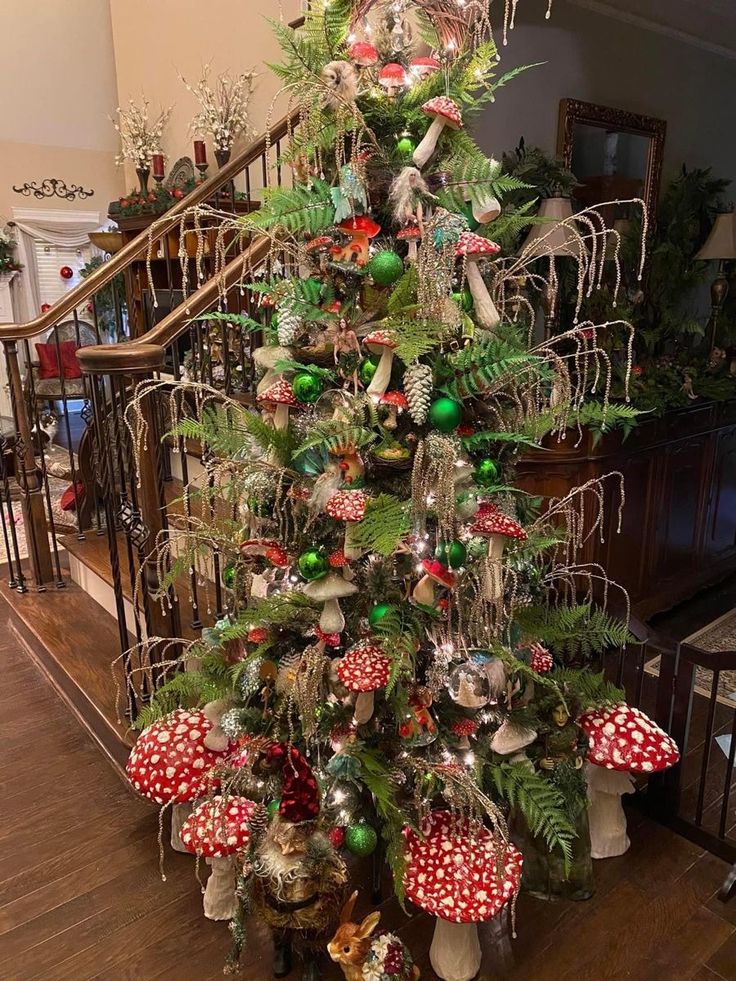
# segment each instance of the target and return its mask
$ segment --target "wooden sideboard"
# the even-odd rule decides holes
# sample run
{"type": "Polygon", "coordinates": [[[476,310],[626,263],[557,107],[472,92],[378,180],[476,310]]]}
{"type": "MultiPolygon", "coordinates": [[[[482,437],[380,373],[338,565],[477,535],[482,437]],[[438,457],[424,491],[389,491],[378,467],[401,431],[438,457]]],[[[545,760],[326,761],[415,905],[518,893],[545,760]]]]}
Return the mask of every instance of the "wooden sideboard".
{"type": "Polygon", "coordinates": [[[736,399],[725,403],[706,403],[671,412],[660,418],[642,417],[636,430],[624,441],[619,433],[608,434],[595,445],[591,433],[585,430],[579,442],[577,431],[569,431],[564,441],[548,440],[548,449],[528,453],[518,464],[518,482],[527,492],[547,498],[564,496],[572,488],[613,471],[621,471],[625,480],[625,503],[621,533],[617,534],[618,484],[608,481],[603,541],[595,534],[586,544],[580,561],[601,563],[610,578],[627,589],[635,614],[643,620],[692,596],[697,591],[736,570],[736,399]]]}

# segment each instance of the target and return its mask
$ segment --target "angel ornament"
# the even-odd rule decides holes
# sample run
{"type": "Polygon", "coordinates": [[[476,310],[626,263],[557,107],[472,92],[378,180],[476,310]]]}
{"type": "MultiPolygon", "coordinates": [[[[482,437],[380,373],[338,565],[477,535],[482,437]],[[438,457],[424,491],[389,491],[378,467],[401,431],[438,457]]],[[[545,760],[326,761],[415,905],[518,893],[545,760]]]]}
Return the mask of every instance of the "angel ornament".
{"type": "Polygon", "coordinates": [[[361,350],[359,341],[355,332],[344,317],[341,317],[335,330],[333,338],[334,354],[334,362],[338,369],[338,373],[345,383],[344,388],[352,383],[354,394],[358,394],[358,368],[360,361],[361,350]]]}

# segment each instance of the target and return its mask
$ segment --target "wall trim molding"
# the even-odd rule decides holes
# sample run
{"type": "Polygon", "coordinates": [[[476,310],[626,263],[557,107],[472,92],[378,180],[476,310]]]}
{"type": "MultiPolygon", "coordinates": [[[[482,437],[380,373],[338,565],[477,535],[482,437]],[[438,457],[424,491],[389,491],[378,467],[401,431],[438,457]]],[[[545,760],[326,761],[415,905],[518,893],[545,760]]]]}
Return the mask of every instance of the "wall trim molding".
{"type": "Polygon", "coordinates": [[[736,50],[726,46],[718,44],[669,26],[658,23],[640,15],[631,12],[619,10],[608,3],[600,0],[567,0],[570,4],[631,25],[650,31],[731,60],[736,62],[736,50]]]}

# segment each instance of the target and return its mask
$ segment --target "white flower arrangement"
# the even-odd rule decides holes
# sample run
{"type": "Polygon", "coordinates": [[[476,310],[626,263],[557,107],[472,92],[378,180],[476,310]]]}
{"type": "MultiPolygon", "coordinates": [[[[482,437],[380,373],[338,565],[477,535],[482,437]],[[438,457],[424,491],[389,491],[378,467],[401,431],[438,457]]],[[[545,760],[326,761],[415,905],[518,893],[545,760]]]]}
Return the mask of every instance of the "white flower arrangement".
{"type": "Polygon", "coordinates": [[[185,86],[196,98],[201,108],[190,123],[190,130],[194,135],[211,138],[215,152],[230,151],[238,136],[254,134],[249,119],[249,106],[256,76],[255,72],[242,73],[234,77],[226,73],[221,74],[210,84],[210,64],[203,68],[200,80],[193,86],[180,74],[180,79],[185,86]]]}
{"type": "Polygon", "coordinates": [[[152,123],[149,118],[149,101],[144,97],[140,106],[130,100],[127,109],[117,108],[118,120],[110,118],[120,136],[121,150],[115,159],[119,166],[125,160],[131,160],[137,169],[149,169],[153,154],[160,151],[163,132],[171,114],[173,106],[160,111],[159,115],[152,123]]]}

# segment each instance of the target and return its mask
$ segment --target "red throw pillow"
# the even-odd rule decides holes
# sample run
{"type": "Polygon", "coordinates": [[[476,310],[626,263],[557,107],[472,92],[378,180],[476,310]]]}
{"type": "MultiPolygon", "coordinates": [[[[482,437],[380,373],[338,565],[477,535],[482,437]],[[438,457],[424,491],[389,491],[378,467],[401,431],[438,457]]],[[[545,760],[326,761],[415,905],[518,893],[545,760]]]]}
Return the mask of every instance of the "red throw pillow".
{"type": "Polygon", "coordinates": [[[84,503],[85,495],[85,487],[83,483],[78,481],[76,485],[76,495],[74,485],[70,485],[63,493],[60,499],[60,506],[63,511],[75,511],[78,502],[80,506],[84,503]]]}
{"type": "Polygon", "coordinates": [[[39,362],[39,378],[44,379],[61,378],[63,368],[63,378],[68,379],[80,378],[82,374],[76,355],[78,347],[72,340],[58,343],[53,342],[49,343],[36,343],[35,346],[39,362]]]}

